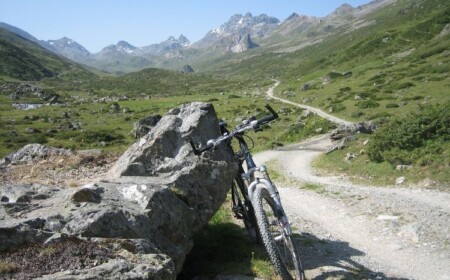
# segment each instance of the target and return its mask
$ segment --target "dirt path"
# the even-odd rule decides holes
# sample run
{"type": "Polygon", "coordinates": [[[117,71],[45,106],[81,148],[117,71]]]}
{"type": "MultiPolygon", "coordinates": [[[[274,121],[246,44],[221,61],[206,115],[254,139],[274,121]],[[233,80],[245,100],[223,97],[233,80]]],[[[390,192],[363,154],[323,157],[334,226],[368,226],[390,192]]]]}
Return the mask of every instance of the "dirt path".
{"type": "MultiPolygon", "coordinates": [[[[255,155],[255,161],[259,163],[271,161],[273,166],[294,182],[289,187],[280,182],[279,189],[283,204],[294,227],[299,234],[296,239],[301,251],[307,277],[313,279],[424,279],[450,280],[450,194],[432,190],[366,186],[352,184],[343,177],[334,177],[322,176],[311,168],[311,161],[332,145],[327,134],[286,148],[282,151],[268,151],[255,155]]],[[[275,84],[267,90],[267,95],[272,98],[291,105],[307,109],[338,124],[351,125],[352,123],[328,114],[318,109],[273,96],[273,90],[279,85],[280,81],[274,80],[275,84]]]]}
{"type": "Polygon", "coordinates": [[[351,125],[354,123],[347,121],[346,121],[337,117],[324,112],[322,110],[309,106],[297,103],[278,97],[274,96],[274,90],[280,83],[280,81],[276,80],[274,80],[275,84],[266,91],[267,96],[271,98],[282,102],[294,106],[309,110],[310,111],[314,113],[335,123],[345,125],[351,125]]]}
{"type": "Polygon", "coordinates": [[[388,187],[363,186],[350,183],[342,177],[331,177],[321,176],[311,168],[311,161],[325,150],[331,143],[326,135],[292,146],[283,151],[268,151],[255,155],[255,161],[260,162],[275,161],[278,169],[290,178],[295,179],[294,186],[280,186],[280,192],[284,206],[296,231],[302,234],[297,239],[301,249],[307,276],[310,279],[450,279],[450,194],[437,191],[388,187]]]}

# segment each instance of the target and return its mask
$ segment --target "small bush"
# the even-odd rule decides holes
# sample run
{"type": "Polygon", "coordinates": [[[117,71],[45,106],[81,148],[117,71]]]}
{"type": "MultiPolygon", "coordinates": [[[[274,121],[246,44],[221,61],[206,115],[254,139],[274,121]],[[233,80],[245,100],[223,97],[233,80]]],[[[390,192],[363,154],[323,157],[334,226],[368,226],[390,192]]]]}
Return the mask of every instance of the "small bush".
{"type": "Polygon", "coordinates": [[[371,100],[364,100],[359,102],[358,102],[355,104],[358,108],[363,109],[370,108],[374,108],[379,107],[380,104],[378,102],[371,100]]]}
{"type": "Polygon", "coordinates": [[[450,101],[445,104],[437,105],[430,105],[419,107],[419,111],[411,113],[408,117],[391,119],[387,122],[375,132],[368,148],[368,152],[369,158],[373,161],[379,162],[386,161],[392,164],[406,164],[419,163],[423,164],[430,161],[430,155],[434,155],[435,159],[442,157],[445,159],[446,149],[450,148],[448,144],[450,140],[450,101]],[[423,160],[426,155],[427,160],[423,160]]]}
{"type": "Polygon", "coordinates": [[[359,111],[353,113],[352,112],[351,117],[355,118],[359,118],[364,115],[364,113],[359,111]]]}
{"type": "Polygon", "coordinates": [[[415,86],[413,83],[409,82],[405,82],[394,86],[394,89],[398,90],[405,89],[415,86]]]}
{"type": "Polygon", "coordinates": [[[61,133],[57,135],[57,139],[67,140],[68,139],[72,139],[79,143],[84,143],[86,144],[102,142],[111,142],[121,140],[125,138],[123,135],[111,130],[98,130],[94,131],[90,131],[80,132],[75,131],[71,132],[61,133]]]}
{"type": "Polygon", "coordinates": [[[389,103],[388,105],[387,103],[385,107],[388,108],[397,108],[400,106],[398,104],[394,103],[389,103]]]}
{"type": "Polygon", "coordinates": [[[346,106],[341,103],[336,103],[329,107],[332,111],[332,113],[335,113],[343,111],[346,109],[346,106]]]}

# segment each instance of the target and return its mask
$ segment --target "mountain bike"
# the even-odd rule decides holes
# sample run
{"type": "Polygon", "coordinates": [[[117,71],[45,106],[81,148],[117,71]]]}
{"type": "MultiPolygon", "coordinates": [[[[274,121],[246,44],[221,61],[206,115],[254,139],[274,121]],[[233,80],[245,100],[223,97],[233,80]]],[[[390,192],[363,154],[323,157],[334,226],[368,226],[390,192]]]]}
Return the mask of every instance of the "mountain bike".
{"type": "Polygon", "coordinates": [[[305,276],[296,245],[293,240],[291,227],[282,205],[278,191],[275,185],[271,180],[265,165],[255,165],[251,152],[255,142],[244,132],[251,130],[258,131],[264,125],[278,118],[277,114],[270,106],[266,105],[270,115],[258,119],[251,117],[235,127],[232,131],[227,131],[225,122],[219,122],[222,135],[214,139],[209,139],[204,147],[196,147],[192,140],[190,143],[195,155],[199,155],[224,143],[232,150],[231,139],[237,139],[240,148],[235,154],[240,162],[238,174],[234,180],[231,188],[232,204],[232,211],[237,218],[243,220],[244,225],[252,240],[258,243],[263,243],[271,261],[279,275],[285,280],[291,279],[304,280],[305,276]],[[248,146],[246,138],[252,141],[252,147],[248,146]],[[247,165],[244,170],[244,161],[247,165]]]}

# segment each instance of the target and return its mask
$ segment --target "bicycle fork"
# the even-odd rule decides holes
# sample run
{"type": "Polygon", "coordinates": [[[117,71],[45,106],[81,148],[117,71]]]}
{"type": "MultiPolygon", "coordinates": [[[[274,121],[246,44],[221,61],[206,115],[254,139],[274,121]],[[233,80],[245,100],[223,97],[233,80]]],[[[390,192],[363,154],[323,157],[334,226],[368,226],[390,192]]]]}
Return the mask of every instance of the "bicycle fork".
{"type": "MultiPolygon", "coordinates": [[[[283,230],[284,234],[290,236],[292,232],[289,222],[282,206],[278,191],[276,187],[272,182],[270,178],[265,165],[250,168],[247,172],[241,175],[242,178],[248,187],[248,194],[249,198],[253,203],[253,195],[258,184],[263,184],[269,193],[274,202],[275,214],[277,218],[279,225],[283,230]],[[263,178],[255,177],[254,174],[257,171],[262,174],[263,178]]],[[[281,240],[284,236],[279,236],[274,239],[277,241],[281,240]]]]}

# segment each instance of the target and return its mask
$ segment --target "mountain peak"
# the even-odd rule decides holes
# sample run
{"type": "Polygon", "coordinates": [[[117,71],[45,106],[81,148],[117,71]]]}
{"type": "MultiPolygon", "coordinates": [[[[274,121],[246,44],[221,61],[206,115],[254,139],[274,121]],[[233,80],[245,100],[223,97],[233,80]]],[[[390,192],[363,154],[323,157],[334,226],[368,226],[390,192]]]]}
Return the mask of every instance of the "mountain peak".
{"type": "Polygon", "coordinates": [[[280,22],[277,18],[269,16],[265,14],[262,14],[258,16],[254,16],[250,13],[246,13],[244,16],[241,14],[236,14],[231,17],[228,22],[225,23],[219,27],[214,29],[209,33],[214,34],[218,36],[225,35],[229,35],[239,33],[238,35],[244,35],[252,31],[256,25],[260,24],[263,25],[272,25],[277,24],[280,22]]]}
{"type": "Polygon", "coordinates": [[[137,49],[138,48],[125,41],[122,40],[118,42],[115,49],[120,52],[122,52],[131,53],[137,49]]]}
{"type": "Polygon", "coordinates": [[[344,3],[335,10],[332,14],[337,16],[341,16],[351,14],[354,10],[355,8],[349,4],[345,3],[344,3]]]}
{"type": "Polygon", "coordinates": [[[294,12],[295,13],[292,13],[288,18],[287,17],[285,21],[288,21],[299,17],[299,14],[298,14],[294,12]]]}

